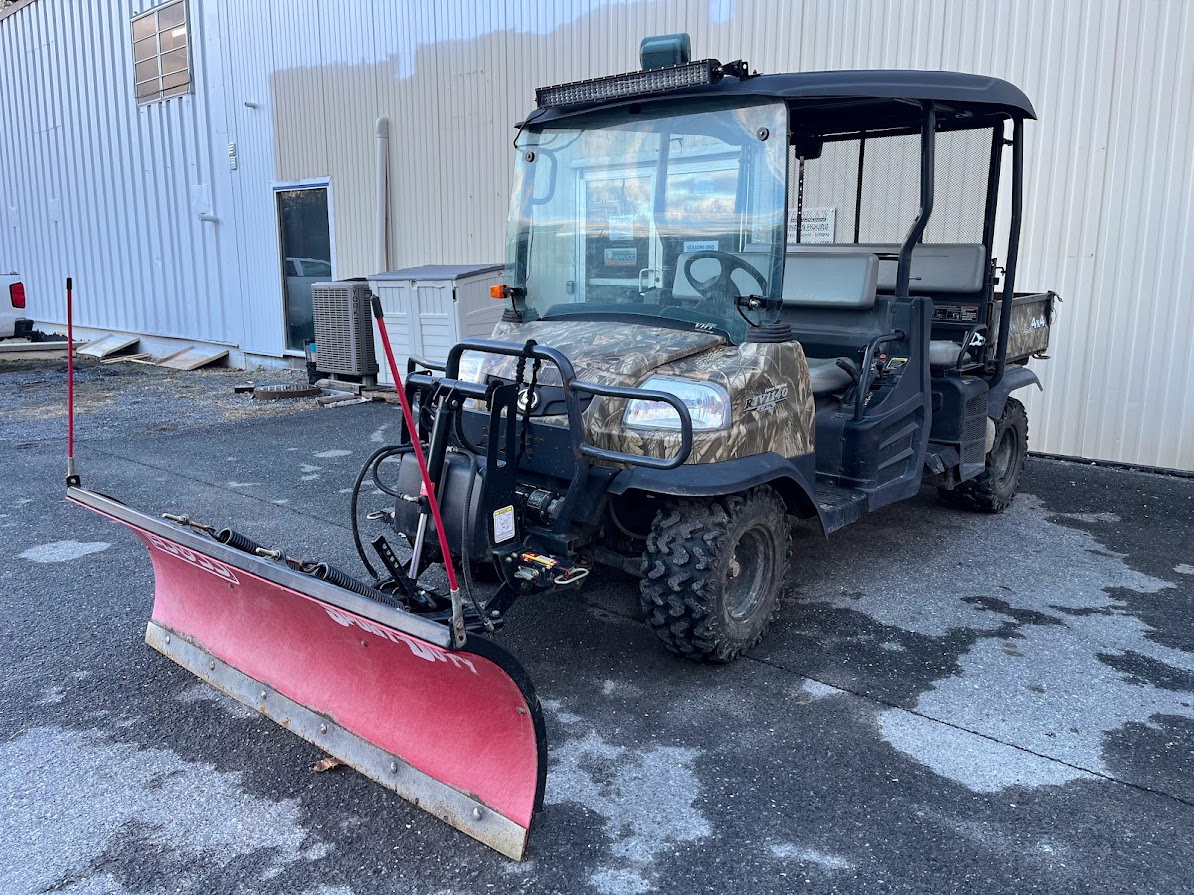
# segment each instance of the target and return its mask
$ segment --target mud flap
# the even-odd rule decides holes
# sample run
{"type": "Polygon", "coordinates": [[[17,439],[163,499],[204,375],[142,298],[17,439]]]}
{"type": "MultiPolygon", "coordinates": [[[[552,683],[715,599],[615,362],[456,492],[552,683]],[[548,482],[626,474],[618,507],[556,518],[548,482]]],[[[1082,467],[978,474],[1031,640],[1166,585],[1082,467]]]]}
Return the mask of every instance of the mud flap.
{"type": "Polygon", "coordinates": [[[472,634],[463,649],[451,650],[449,629],[407,612],[391,608],[292,569],[284,563],[235,550],[194,531],[156,519],[92,491],[70,487],[67,499],[129,526],[149,549],[155,572],[155,600],[146,642],[191,672],[454,827],[513,859],[522,860],[533,818],[541,810],[547,762],[542,712],[529,680],[516,660],[494,642],[472,634]]]}

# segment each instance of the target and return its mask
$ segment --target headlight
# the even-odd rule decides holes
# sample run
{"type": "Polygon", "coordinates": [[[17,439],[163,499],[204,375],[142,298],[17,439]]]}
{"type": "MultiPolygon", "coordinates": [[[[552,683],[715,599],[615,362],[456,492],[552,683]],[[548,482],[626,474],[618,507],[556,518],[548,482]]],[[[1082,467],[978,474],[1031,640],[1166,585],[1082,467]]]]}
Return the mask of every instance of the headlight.
{"type": "MultiPolygon", "coordinates": [[[[723,389],[712,383],[658,376],[650,378],[639,387],[647,390],[667,392],[679,398],[688,409],[694,430],[710,430],[728,428],[730,421],[730,400],[723,389]]],[[[629,401],[624,420],[627,427],[653,429],[680,429],[680,416],[674,408],[662,402],[637,399],[629,401]]]]}
{"type": "Polygon", "coordinates": [[[458,379],[465,382],[482,383],[482,368],[486,355],[480,352],[472,351],[467,351],[462,353],[459,363],[458,379]]]}

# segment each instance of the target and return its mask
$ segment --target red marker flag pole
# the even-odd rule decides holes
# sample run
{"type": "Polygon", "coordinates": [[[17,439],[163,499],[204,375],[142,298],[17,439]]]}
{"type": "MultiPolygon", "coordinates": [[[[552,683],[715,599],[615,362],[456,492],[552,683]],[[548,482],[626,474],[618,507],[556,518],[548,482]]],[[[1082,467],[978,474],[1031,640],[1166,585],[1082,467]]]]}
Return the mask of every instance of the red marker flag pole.
{"type": "Polygon", "coordinates": [[[386,328],[380,300],[374,295],[372,305],[379,333],[413,447],[413,452],[418,465],[438,537],[449,585],[453,614],[452,631],[455,644],[458,648],[463,645],[465,637],[462,614],[462,609],[456,575],[448,545],[438,500],[435,494],[435,484],[431,479],[413,416],[398,369],[386,328]]]}
{"type": "Polygon", "coordinates": [[[81,481],[75,470],[74,451],[74,377],[73,306],[72,296],[73,288],[73,279],[69,276],[66,280],[66,313],[68,352],[67,357],[67,404],[67,485],[76,487],[80,485],[81,481]]]}

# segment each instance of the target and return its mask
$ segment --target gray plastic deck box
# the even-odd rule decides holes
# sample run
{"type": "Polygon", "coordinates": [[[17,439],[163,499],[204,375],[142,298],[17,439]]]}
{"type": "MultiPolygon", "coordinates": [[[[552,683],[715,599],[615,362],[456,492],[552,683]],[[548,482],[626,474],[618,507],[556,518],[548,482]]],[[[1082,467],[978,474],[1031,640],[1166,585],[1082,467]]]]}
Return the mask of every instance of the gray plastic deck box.
{"type": "MultiPolygon", "coordinates": [[[[475,265],[427,265],[381,273],[368,278],[371,289],[380,298],[388,332],[401,375],[405,378],[408,358],[413,355],[440,362],[444,361],[451,346],[463,338],[488,338],[503,313],[504,303],[489,296],[490,286],[501,281],[501,264],[475,265]]],[[[394,384],[380,340],[374,327],[375,350],[380,368],[378,379],[379,383],[394,384]]]]}

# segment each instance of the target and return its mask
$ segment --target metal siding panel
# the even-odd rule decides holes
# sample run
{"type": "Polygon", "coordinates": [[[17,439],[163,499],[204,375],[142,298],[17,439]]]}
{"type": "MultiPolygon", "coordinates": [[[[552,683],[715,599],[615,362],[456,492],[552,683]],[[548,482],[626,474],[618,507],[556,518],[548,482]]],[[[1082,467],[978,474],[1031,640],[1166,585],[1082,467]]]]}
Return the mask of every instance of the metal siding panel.
{"type": "Polygon", "coordinates": [[[880,67],[953,68],[1004,77],[1025,88],[1042,119],[1029,125],[1020,287],[1057,289],[1064,297],[1049,363],[1033,362],[1049,390],[1027,395],[1035,448],[1053,452],[1194,469],[1194,368],[1177,362],[1194,321],[1183,295],[1194,272],[1194,171],[1188,148],[1194,140],[1194,10],[1184,1],[1012,0],[1004,4],[882,0],[676,0],[566,3],[562,0],[373,4],[357,0],[331,7],[308,0],[249,5],[219,0],[219,47],[197,62],[196,77],[222,64],[223,111],[201,96],[172,103],[170,112],[137,110],[130,100],[127,28],[132,4],[33,4],[0,23],[0,110],[19,125],[0,136],[0,195],[23,227],[0,226],[0,268],[16,257],[38,288],[59,288],[59,260],[44,255],[60,235],[88,286],[108,280],[84,314],[129,329],[220,330],[261,351],[280,351],[281,327],[276,227],[269,181],[325,176],[333,178],[338,276],[373,272],[373,119],[391,118],[391,267],[430,262],[486,262],[502,258],[514,122],[532,107],[534,86],[632,69],[642,35],[688,29],[697,56],[744,57],[761,71],[880,67]],[[39,114],[20,59],[37,44],[51,47],[50,111],[68,116],[50,139],[31,136],[39,114]],[[212,184],[216,204],[232,201],[233,223],[196,227],[187,204],[188,181],[212,184]],[[77,197],[68,220],[53,225],[47,201],[60,190],[77,197]],[[242,167],[220,188],[224,147],[236,139],[242,167]],[[80,109],[70,110],[64,96],[97,69],[80,109]],[[30,159],[29,146],[45,141],[45,154],[30,159]],[[224,263],[240,274],[204,273],[224,263]]]}
{"type": "MultiPolygon", "coordinates": [[[[220,269],[217,246],[199,230],[197,219],[189,213],[190,187],[209,171],[201,94],[137,110],[132,96],[130,19],[134,8],[128,3],[65,2],[32,4],[0,21],[0,51],[9,73],[0,118],[17,125],[0,131],[0,158],[4,160],[6,204],[17,209],[22,235],[5,226],[0,265],[18,270],[29,284],[34,316],[48,323],[62,323],[62,280],[73,275],[78,288],[78,323],[87,326],[226,342],[234,335],[225,328],[221,290],[212,287],[207,271],[220,269]]],[[[193,77],[200,84],[204,65],[198,59],[193,77]]]]}

